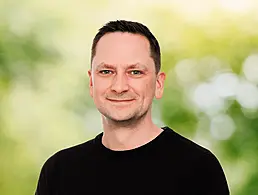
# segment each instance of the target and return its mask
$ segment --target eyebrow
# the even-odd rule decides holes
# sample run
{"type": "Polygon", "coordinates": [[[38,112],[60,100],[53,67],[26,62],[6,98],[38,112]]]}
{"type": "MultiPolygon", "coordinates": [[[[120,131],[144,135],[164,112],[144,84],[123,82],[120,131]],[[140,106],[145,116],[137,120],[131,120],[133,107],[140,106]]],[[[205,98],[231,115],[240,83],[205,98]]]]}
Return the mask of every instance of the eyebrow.
{"type": "Polygon", "coordinates": [[[100,69],[104,68],[111,69],[115,69],[115,66],[108,64],[107,64],[103,62],[101,63],[99,65],[98,64],[96,68],[97,70],[100,69]]]}
{"type": "MultiPolygon", "coordinates": [[[[126,66],[126,69],[130,69],[141,68],[145,70],[146,70],[148,69],[146,65],[138,63],[134,63],[136,64],[131,64],[126,66]]],[[[96,69],[98,70],[104,68],[111,69],[115,69],[117,68],[113,65],[104,63],[103,61],[102,63],[98,64],[100,65],[97,65],[96,69]]]]}

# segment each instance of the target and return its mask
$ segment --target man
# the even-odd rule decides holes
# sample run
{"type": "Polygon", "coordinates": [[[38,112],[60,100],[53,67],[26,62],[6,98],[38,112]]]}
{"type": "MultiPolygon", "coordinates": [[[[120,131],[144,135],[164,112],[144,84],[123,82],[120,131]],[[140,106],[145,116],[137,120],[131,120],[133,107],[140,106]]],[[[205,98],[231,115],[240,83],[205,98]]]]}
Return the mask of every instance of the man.
{"type": "Polygon", "coordinates": [[[229,189],[223,171],[215,156],[208,150],[181,136],[168,127],[160,128],[153,123],[151,115],[151,106],[154,97],[158,99],[162,97],[164,87],[165,73],[160,71],[160,48],[156,39],[145,25],[135,22],[121,20],[119,21],[111,21],[101,28],[93,40],[91,62],[91,68],[88,72],[90,93],[98,110],[101,114],[103,126],[103,131],[93,139],[81,144],[58,152],[48,159],[42,168],[36,192],[37,195],[62,195],[97,194],[101,192],[108,194],[145,194],[153,192],[157,194],[164,194],[215,195],[229,195],[229,189]]]}

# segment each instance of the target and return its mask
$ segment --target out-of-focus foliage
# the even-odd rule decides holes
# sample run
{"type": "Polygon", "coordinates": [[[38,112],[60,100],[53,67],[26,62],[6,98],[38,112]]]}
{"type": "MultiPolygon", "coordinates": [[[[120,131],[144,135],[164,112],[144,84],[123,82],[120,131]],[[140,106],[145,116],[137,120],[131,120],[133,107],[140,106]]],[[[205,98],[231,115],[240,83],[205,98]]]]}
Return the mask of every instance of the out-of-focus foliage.
{"type": "Polygon", "coordinates": [[[0,3],[0,178],[0,194],[8,195],[19,194],[34,194],[40,169],[47,158],[60,149],[74,145],[92,138],[102,129],[100,117],[93,104],[88,92],[87,71],[89,64],[91,41],[98,28],[109,20],[123,19],[136,20],[145,24],[151,29],[159,41],[162,49],[162,68],[167,74],[163,100],[154,101],[153,112],[153,121],[159,125],[168,125],[183,135],[210,149],[219,159],[225,171],[232,195],[253,195],[258,193],[258,158],[256,154],[258,150],[258,14],[258,4],[253,0],[237,1],[211,0],[175,1],[126,1],[122,3],[116,0],[104,1],[40,1],[23,0],[20,4],[11,0],[0,3]]]}
{"type": "MultiPolygon", "coordinates": [[[[37,178],[35,174],[37,171],[37,167],[33,158],[27,150],[26,145],[26,140],[19,139],[17,135],[18,133],[23,134],[22,129],[12,115],[12,110],[9,110],[12,105],[10,105],[13,97],[10,93],[13,87],[22,80],[33,90],[36,90],[38,82],[37,73],[37,69],[40,68],[40,64],[44,64],[45,69],[47,65],[51,66],[60,55],[50,47],[44,47],[38,40],[36,26],[31,26],[31,30],[24,34],[19,34],[13,30],[21,24],[10,23],[11,17],[15,17],[15,13],[10,14],[8,11],[13,11],[9,7],[1,6],[0,10],[1,14],[0,37],[0,160],[0,194],[31,194],[32,186],[37,178]],[[11,132],[13,128],[18,131],[11,132]],[[15,136],[11,134],[16,134],[15,136]]],[[[26,110],[30,108],[29,99],[23,110],[20,110],[20,114],[26,115],[26,110]]],[[[27,147],[34,147],[33,144],[27,147]]]]}

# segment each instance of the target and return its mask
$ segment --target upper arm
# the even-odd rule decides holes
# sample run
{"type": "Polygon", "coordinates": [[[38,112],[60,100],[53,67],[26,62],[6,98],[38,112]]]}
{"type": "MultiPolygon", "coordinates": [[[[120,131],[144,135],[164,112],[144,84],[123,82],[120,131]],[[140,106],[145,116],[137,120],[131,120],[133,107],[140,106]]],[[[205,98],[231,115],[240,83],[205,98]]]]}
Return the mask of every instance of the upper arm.
{"type": "Polygon", "coordinates": [[[57,178],[57,169],[56,165],[57,157],[55,154],[54,156],[50,157],[44,164],[41,170],[38,181],[36,190],[35,195],[50,195],[54,194],[56,180],[57,178]]]}
{"type": "Polygon", "coordinates": [[[207,154],[203,155],[203,157],[199,159],[197,173],[199,176],[199,182],[195,185],[198,185],[198,190],[201,191],[201,194],[218,195],[230,195],[229,190],[226,178],[223,170],[218,160],[211,152],[207,151],[207,154]]]}

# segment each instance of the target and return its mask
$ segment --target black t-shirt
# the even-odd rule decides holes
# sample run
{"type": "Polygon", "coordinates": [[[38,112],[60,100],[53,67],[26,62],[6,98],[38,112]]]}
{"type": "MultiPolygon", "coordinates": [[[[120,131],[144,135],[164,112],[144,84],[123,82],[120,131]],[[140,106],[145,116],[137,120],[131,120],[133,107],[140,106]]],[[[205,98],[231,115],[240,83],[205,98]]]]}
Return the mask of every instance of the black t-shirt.
{"type": "Polygon", "coordinates": [[[101,133],[91,140],[79,145],[59,151],[48,159],[44,165],[41,171],[36,191],[36,195],[79,195],[98,194],[102,193],[109,194],[145,194],[152,193],[157,194],[186,195],[228,195],[229,191],[226,179],[220,164],[214,155],[208,150],[183,137],[168,127],[163,127],[163,131],[152,141],[144,145],[134,149],[123,151],[114,151],[107,148],[102,144],[102,139],[103,133],[101,133]]]}

